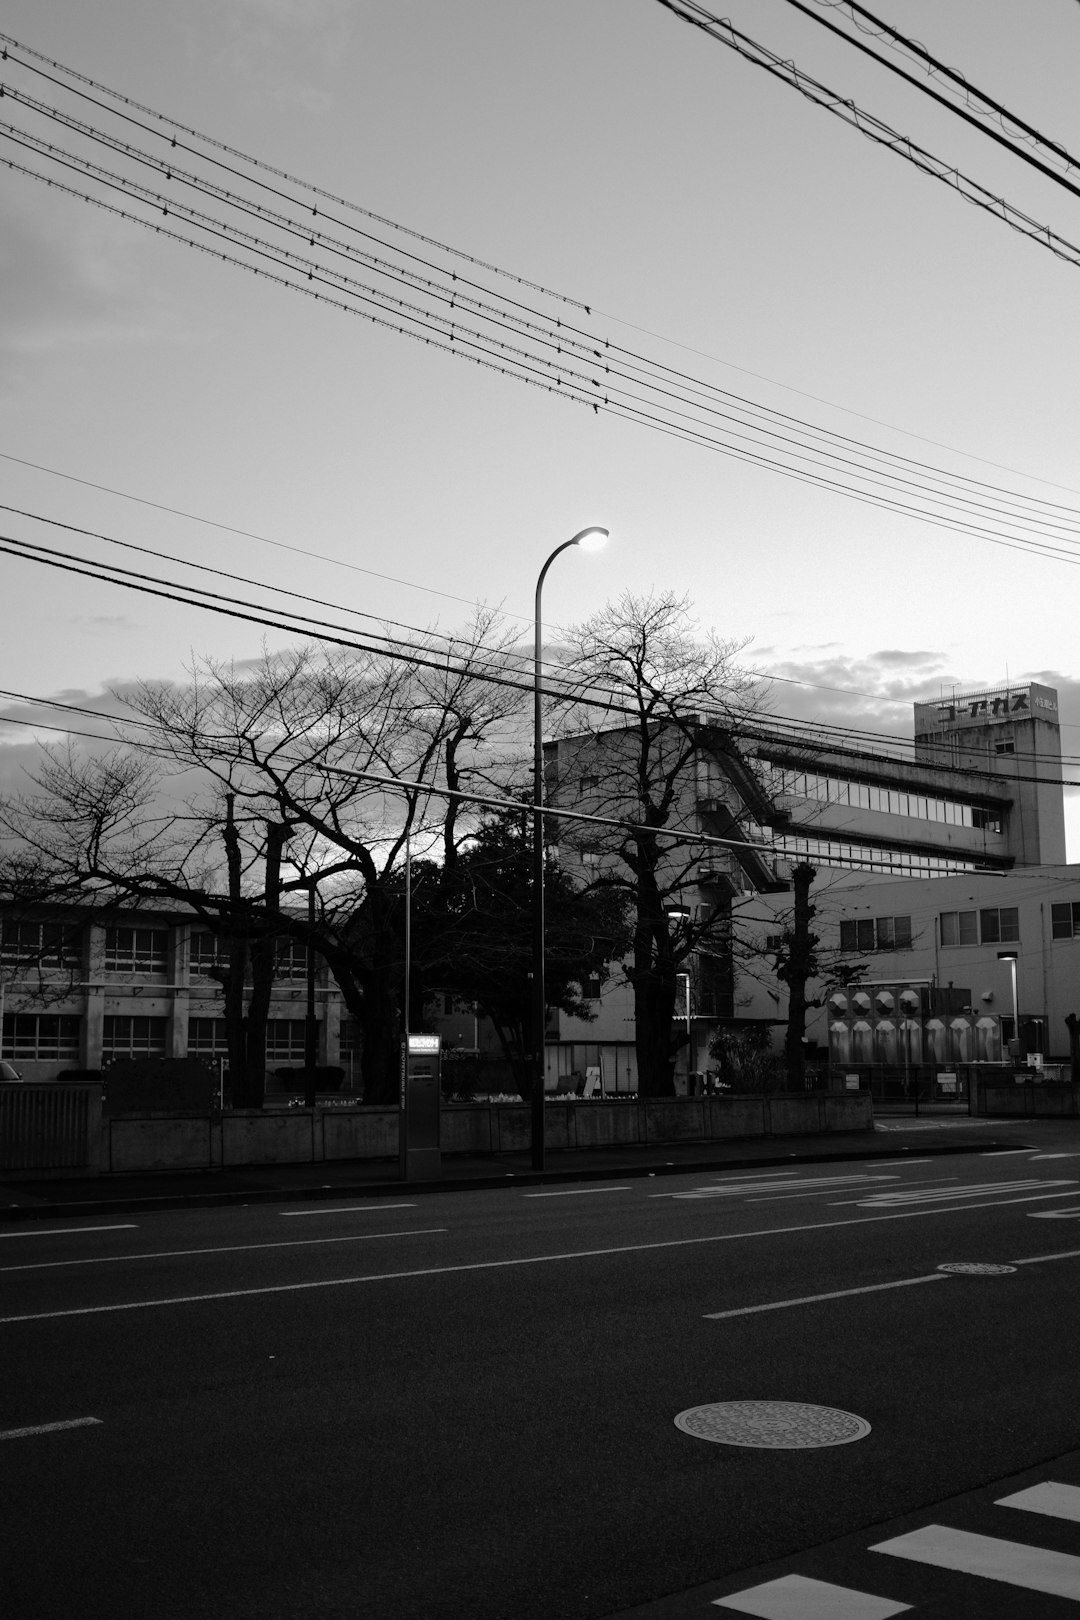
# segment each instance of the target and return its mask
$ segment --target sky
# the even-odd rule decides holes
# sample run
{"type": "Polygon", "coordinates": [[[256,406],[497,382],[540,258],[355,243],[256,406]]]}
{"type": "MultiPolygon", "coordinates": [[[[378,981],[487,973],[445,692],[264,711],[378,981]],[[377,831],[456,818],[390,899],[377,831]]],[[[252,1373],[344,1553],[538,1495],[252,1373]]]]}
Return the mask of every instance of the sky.
{"type": "MultiPolygon", "coordinates": [[[[552,549],[588,523],[612,530],[605,552],[561,556],[544,587],[549,637],[625,590],[687,594],[700,625],[743,645],[742,661],[773,677],[771,709],[911,736],[911,703],[949,691],[1037,679],[1060,690],[1063,752],[1080,757],[1080,667],[1075,656],[1075,564],[872,506],[549,395],[294,296],[3,168],[0,182],[0,487],[5,505],[252,577],[265,588],[300,589],[350,611],[451,631],[483,600],[529,628],[537,572],[552,549]]],[[[141,103],[422,234],[588,305],[592,329],[801,421],[1060,507],[1065,525],[1080,515],[1077,420],[1080,272],[647,0],[224,0],[157,6],[126,0],[4,0],[0,31],[141,103]]],[[[110,690],[141,679],[180,679],[193,657],[253,658],[263,630],[4,556],[0,689],[102,707],[110,690]]],[[[890,0],[884,18],[1070,151],[1080,152],[1075,79],[1080,6],[1050,0],[1019,8],[999,0],[890,0]]],[[[1070,240],[1080,241],[1080,202],[779,0],[730,0],[731,22],[1070,240]]],[[[0,532],[102,557],[109,548],[3,511],[0,532]]],[[[31,733],[0,726],[0,785],[32,759],[31,733]]],[[[1071,859],[1080,858],[1080,795],[1067,795],[1071,859]]],[[[25,119],[5,98],[0,122],[25,119]]],[[[0,697],[0,716],[28,712],[0,697]]],[[[29,82],[0,62],[4,82],[29,82]]]]}

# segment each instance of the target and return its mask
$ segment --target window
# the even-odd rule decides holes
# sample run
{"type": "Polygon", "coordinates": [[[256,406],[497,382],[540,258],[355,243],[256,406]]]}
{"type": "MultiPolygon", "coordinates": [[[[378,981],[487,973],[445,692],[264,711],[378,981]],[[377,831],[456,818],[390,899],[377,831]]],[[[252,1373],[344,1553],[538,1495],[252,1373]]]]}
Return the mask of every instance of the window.
{"type": "Polygon", "coordinates": [[[942,946],[974,945],[978,943],[977,912],[969,911],[942,913],[940,919],[941,941],[942,946]]]}
{"type": "Polygon", "coordinates": [[[977,808],[972,809],[972,827],[998,834],[1002,833],[1002,818],[1000,812],[977,808]]]}
{"type": "Polygon", "coordinates": [[[358,1057],[361,1049],[360,1032],[356,1021],[352,1019],[342,1018],[339,1027],[339,1057],[343,1060],[358,1057]]]}
{"type": "Polygon", "coordinates": [[[225,1020],[221,1018],[189,1018],[187,1054],[191,1056],[216,1058],[228,1055],[225,1020]]]}
{"type": "Polygon", "coordinates": [[[780,933],[770,933],[765,935],[765,949],[772,951],[776,951],[780,950],[783,944],[783,935],[780,933]]]}
{"type": "Polygon", "coordinates": [[[305,1040],[305,1019],[272,1019],[267,1022],[266,1039],[266,1054],[268,1062],[304,1061],[306,1053],[305,1040]]]}
{"type": "Polygon", "coordinates": [[[1020,940],[1018,910],[1014,907],[998,908],[944,913],[940,915],[941,946],[959,946],[1007,942],[1020,940]]]}
{"type": "Polygon", "coordinates": [[[912,944],[911,916],[899,916],[868,919],[842,920],[840,924],[840,944],[842,950],[860,953],[875,951],[910,949],[912,944]]]}
{"type": "Polygon", "coordinates": [[[106,932],[104,967],[108,970],[135,973],[165,973],[167,964],[168,931],[164,929],[125,927],[107,927],[106,932]]]}
{"type": "Polygon", "coordinates": [[[1014,907],[986,909],[980,911],[980,930],[983,943],[994,943],[1019,941],[1018,909],[1014,907]]]}
{"type": "Polygon", "coordinates": [[[144,1056],[166,1056],[168,1019],[164,1017],[113,1015],[105,1015],[103,1025],[102,1057],[107,1058],[144,1056]]]}
{"type": "Polygon", "coordinates": [[[601,862],[601,856],[600,851],[595,848],[585,847],[580,851],[582,864],[587,867],[596,868],[600,866],[601,862]]]}
{"type": "Polygon", "coordinates": [[[601,998],[603,980],[603,976],[598,973],[584,975],[581,986],[583,999],[594,1000],[601,998]]]}
{"type": "Polygon", "coordinates": [[[57,923],[36,922],[4,922],[0,944],[0,962],[7,966],[28,965],[50,968],[77,967],[81,965],[81,949],[77,930],[57,923]]]}
{"type": "Polygon", "coordinates": [[[1015,742],[1012,740],[1000,741],[995,743],[995,753],[999,755],[1007,755],[1015,753],[1015,742]]]}
{"type": "Polygon", "coordinates": [[[1051,910],[1052,935],[1053,939],[1080,937],[1080,902],[1052,903],[1051,910]]]}
{"type": "Polygon", "coordinates": [[[81,1020],[78,1016],[18,1013],[4,1015],[2,1042],[0,1056],[15,1060],[66,1060],[77,1063],[80,1057],[81,1035],[81,1020]]]}
{"type": "Polygon", "coordinates": [[[600,780],[598,775],[583,775],[580,779],[579,787],[580,795],[583,796],[598,789],[600,780]]]}
{"type": "Polygon", "coordinates": [[[278,978],[287,980],[306,979],[308,968],[308,949],[304,942],[292,939],[278,941],[275,957],[275,973],[278,978]]]}
{"type": "Polygon", "coordinates": [[[189,956],[190,969],[192,973],[209,974],[224,966],[227,960],[228,944],[207,929],[192,930],[190,937],[189,956]]]}

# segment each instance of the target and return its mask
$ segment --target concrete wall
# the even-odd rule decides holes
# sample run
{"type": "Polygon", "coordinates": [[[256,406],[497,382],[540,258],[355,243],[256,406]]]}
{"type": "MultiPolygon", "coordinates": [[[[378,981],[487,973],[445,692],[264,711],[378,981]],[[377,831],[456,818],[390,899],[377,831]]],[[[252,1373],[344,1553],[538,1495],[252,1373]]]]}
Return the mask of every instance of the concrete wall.
{"type": "MultiPolygon", "coordinates": [[[[389,1106],[351,1109],[212,1112],[149,1111],[103,1117],[96,1087],[77,1088],[86,1094],[77,1109],[71,1087],[7,1087],[12,1100],[0,1137],[0,1170],[67,1168],[115,1173],[394,1158],[398,1150],[398,1110],[389,1106]],[[62,1129],[54,1125],[46,1141],[43,1123],[57,1113],[57,1098],[64,1098],[62,1129]]],[[[545,1108],[546,1144],[553,1152],[623,1144],[643,1145],[872,1129],[872,1105],[869,1093],[690,1098],[600,1102],[549,1102],[545,1108]]],[[[481,1155],[529,1150],[531,1113],[527,1104],[447,1104],[442,1111],[442,1152],[481,1155]]]]}

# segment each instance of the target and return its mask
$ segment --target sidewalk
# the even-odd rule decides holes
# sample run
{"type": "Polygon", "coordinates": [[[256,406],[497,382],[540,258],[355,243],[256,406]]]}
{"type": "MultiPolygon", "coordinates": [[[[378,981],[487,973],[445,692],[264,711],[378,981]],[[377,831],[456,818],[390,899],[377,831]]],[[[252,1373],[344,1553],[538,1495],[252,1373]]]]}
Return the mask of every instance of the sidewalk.
{"type": "Polygon", "coordinates": [[[684,1173],[790,1168],[797,1164],[822,1164],[1046,1147],[1061,1140],[1080,1149],[1080,1121],[884,1117],[869,1132],[662,1144],[548,1152],[544,1172],[533,1172],[528,1153],[480,1156],[450,1154],[443,1158],[441,1180],[403,1182],[396,1159],[309,1163],[66,1178],[35,1178],[33,1172],[11,1172],[0,1180],[0,1222],[67,1216],[365,1196],[370,1197],[504,1187],[509,1179],[524,1185],[684,1173]]]}

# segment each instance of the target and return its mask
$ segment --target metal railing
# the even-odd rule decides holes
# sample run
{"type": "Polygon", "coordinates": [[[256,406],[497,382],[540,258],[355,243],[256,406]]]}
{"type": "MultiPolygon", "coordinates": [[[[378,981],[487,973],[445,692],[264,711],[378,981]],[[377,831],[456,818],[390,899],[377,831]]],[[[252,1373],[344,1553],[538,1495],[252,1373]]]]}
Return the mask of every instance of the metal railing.
{"type": "Polygon", "coordinates": [[[99,1148],[101,1116],[101,1087],[93,1085],[53,1084],[40,1085],[11,1083],[0,1085],[0,1170],[87,1168],[95,1164],[99,1148]]]}

